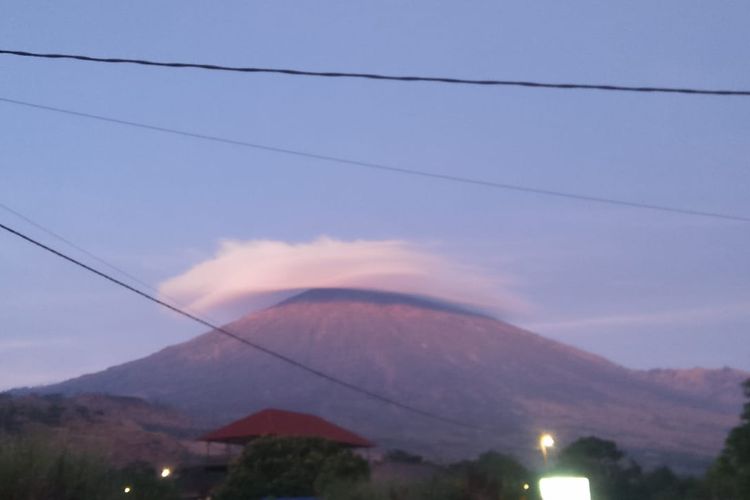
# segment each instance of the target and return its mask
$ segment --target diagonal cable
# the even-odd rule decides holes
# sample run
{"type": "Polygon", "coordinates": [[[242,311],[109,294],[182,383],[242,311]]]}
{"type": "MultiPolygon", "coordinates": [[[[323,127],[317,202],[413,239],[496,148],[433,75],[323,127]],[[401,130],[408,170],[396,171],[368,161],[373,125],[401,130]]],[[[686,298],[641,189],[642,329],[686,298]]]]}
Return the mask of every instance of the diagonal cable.
{"type": "Polygon", "coordinates": [[[435,173],[423,170],[401,167],[322,154],[267,145],[150,124],[90,113],[0,97],[0,103],[10,104],[104,122],[174,135],[287,155],[353,166],[361,168],[417,177],[428,178],[464,184],[575,200],[579,201],[641,209],[743,222],[750,222],[750,217],[739,215],[668,206],[560,191],[492,181],[455,175],[435,173]]]}

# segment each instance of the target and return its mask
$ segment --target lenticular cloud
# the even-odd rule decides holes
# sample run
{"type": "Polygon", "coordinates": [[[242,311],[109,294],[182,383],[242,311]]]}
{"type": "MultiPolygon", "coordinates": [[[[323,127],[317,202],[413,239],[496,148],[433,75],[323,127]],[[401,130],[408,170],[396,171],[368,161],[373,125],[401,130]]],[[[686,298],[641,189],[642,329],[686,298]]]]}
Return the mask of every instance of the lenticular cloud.
{"type": "Polygon", "coordinates": [[[313,288],[342,287],[381,290],[430,296],[458,303],[476,306],[495,313],[516,312],[524,303],[506,291],[500,279],[489,277],[468,266],[462,265],[410,243],[396,240],[375,241],[371,240],[344,241],[323,237],[307,243],[290,243],[266,240],[221,242],[215,256],[162,283],[159,290],[162,296],[198,312],[244,312],[270,304],[269,300],[278,300],[297,291],[313,288]]]}

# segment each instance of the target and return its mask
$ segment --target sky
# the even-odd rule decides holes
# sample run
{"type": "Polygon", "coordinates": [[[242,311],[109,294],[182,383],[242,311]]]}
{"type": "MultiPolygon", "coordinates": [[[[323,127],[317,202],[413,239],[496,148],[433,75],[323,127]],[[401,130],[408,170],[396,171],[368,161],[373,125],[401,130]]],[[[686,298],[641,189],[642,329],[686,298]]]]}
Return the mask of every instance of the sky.
{"type": "MultiPolygon", "coordinates": [[[[242,293],[329,280],[325,272],[299,282],[294,271],[342,257],[371,285],[385,263],[402,265],[389,283],[409,283],[408,276],[433,276],[409,291],[432,290],[485,303],[503,319],[633,368],[730,366],[750,371],[750,224],[605,205],[399,175],[120,126],[0,102],[0,202],[164,293],[170,291],[193,307],[237,276],[220,265],[233,244],[240,275],[254,281],[242,293]],[[257,250],[265,244],[287,256],[267,267],[257,250]],[[334,242],[335,253],[316,253],[322,242],[334,242]],[[204,267],[218,266],[223,272],[195,274],[204,267]]],[[[0,57],[0,97],[272,146],[557,191],[750,216],[750,98],[741,98],[458,86],[241,74],[0,57]]],[[[156,2],[0,2],[0,49],[249,66],[460,77],[710,88],[750,88],[750,70],[745,62],[750,4],[744,1],[572,2],[321,1],[201,2],[183,0],[156,2]]],[[[205,329],[114,287],[5,233],[0,236],[0,389],[57,381],[131,360],[202,333],[205,329]]],[[[2,208],[0,221],[97,266],[103,265],[2,208]]],[[[229,321],[223,300],[203,302],[202,312],[229,321]]]]}

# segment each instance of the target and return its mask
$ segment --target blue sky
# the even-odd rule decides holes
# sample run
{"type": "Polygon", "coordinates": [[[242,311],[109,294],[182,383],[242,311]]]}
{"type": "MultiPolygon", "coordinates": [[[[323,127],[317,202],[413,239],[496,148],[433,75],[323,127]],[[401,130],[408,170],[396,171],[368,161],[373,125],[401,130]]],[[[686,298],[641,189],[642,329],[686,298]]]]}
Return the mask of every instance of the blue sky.
{"type": "MultiPolygon", "coordinates": [[[[222,240],[305,243],[324,235],[341,240],[403,240],[507,282],[531,307],[506,318],[550,337],[601,354],[629,367],[733,366],[750,370],[750,234],[748,224],[605,206],[394,175],[160,134],[0,104],[0,201],[155,286],[214,256],[222,240]]],[[[0,96],[275,146],[548,189],[750,216],[750,99],[450,86],[251,75],[0,57],[0,96]]],[[[489,78],[750,89],[750,70],[745,62],[750,5],[744,1],[574,2],[293,2],[4,2],[0,19],[0,48],[258,66],[489,78]]],[[[53,381],[132,359],[202,332],[202,328],[168,314],[7,236],[0,235],[0,388],[53,381]]],[[[0,211],[0,220],[57,245],[61,245],[14,216],[0,211]]]]}

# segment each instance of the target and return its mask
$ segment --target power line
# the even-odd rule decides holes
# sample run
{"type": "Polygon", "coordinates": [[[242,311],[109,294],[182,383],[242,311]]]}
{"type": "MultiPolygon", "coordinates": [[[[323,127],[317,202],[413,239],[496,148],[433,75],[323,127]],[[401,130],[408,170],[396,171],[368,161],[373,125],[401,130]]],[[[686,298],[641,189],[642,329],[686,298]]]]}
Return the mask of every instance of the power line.
{"type": "Polygon", "coordinates": [[[436,414],[398,401],[373,391],[364,388],[329,374],[242,337],[224,328],[210,322],[132,286],[104,272],[86,264],[72,257],[10,227],[0,223],[0,228],[30,243],[112,283],[202,325],[289,365],[293,366],[317,377],[363,395],[372,399],[424,417],[474,430],[484,430],[478,426],[436,414]]]}
{"type": "Polygon", "coordinates": [[[161,293],[148,283],[142,280],[130,273],[114,265],[56,232],[38,223],[27,216],[0,202],[0,208],[12,214],[38,229],[66,244],[72,248],[84,254],[102,264],[126,277],[144,287],[149,289],[154,292],[161,293]]]}
{"type": "Polygon", "coordinates": [[[723,96],[750,96],[750,90],[726,90],[666,87],[599,84],[555,83],[517,80],[471,79],[445,77],[403,76],[372,73],[340,72],[309,71],[305,70],[282,68],[244,67],[194,63],[164,62],[140,59],[95,57],[86,55],[55,53],[40,53],[0,49],[0,54],[49,59],[62,59],[101,63],[126,64],[174,68],[190,68],[207,70],[249,73],[267,73],[309,77],[350,78],[406,82],[421,82],[489,86],[505,86],[573,90],[591,90],[648,93],[662,93],[723,96]]]}
{"type": "Polygon", "coordinates": [[[67,109],[0,97],[0,102],[120,125],[219,143],[288,155],[353,166],[392,173],[486,187],[496,189],[535,194],[595,203],[658,211],[693,216],[697,216],[744,222],[750,222],[750,217],[745,216],[675,207],[573,193],[491,181],[480,179],[393,166],[383,164],[266,145],[171,128],[67,109]]]}
{"type": "MultiPolygon", "coordinates": [[[[0,208],[14,215],[34,227],[60,241],[114,271],[147,289],[169,300],[173,303],[179,303],[179,301],[159,290],[144,280],[115,265],[58,233],[48,228],[16,210],[0,202],[0,208]]],[[[191,311],[191,309],[183,305],[183,309],[191,311]]]]}

